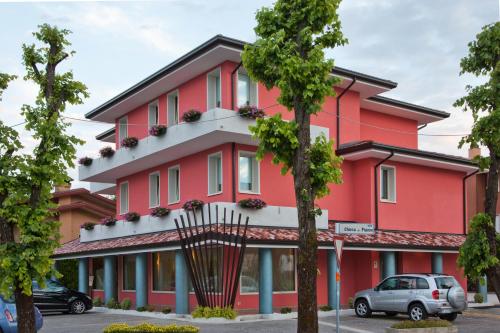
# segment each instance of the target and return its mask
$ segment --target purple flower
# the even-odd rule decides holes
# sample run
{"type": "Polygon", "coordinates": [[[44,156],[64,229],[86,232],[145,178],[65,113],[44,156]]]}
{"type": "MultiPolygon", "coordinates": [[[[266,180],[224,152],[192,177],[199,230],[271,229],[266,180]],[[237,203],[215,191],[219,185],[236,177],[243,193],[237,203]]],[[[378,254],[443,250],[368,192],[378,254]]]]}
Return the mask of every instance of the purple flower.
{"type": "Polygon", "coordinates": [[[121,142],[121,146],[124,147],[128,148],[132,148],[138,145],[138,139],[135,137],[125,137],[121,142]]]}
{"type": "Polygon", "coordinates": [[[161,207],[156,207],[152,209],[151,210],[150,215],[154,217],[162,217],[166,216],[170,213],[170,209],[161,207]]]}
{"type": "Polygon", "coordinates": [[[238,109],[238,111],[239,115],[243,118],[253,119],[262,118],[266,115],[264,111],[254,106],[246,105],[248,106],[243,106],[238,109]]]}
{"type": "Polygon", "coordinates": [[[101,149],[100,152],[101,157],[106,158],[111,157],[113,156],[115,152],[113,148],[108,146],[101,149]]]}
{"type": "Polygon", "coordinates": [[[182,117],[183,121],[188,122],[193,122],[198,121],[201,117],[202,113],[200,111],[192,109],[184,113],[182,117]]]}
{"type": "Polygon", "coordinates": [[[135,222],[139,221],[140,217],[140,215],[136,212],[130,212],[126,214],[125,215],[125,219],[130,222],[135,222]]]}
{"type": "Polygon", "coordinates": [[[109,216],[107,217],[103,217],[105,218],[101,219],[101,223],[102,225],[111,226],[115,225],[116,221],[117,221],[116,218],[112,217],[113,216],[109,216]]]}
{"type": "Polygon", "coordinates": [[[160,136],[165,134],[167,130],[167,127],[164,125],[153,125],[149,130],[149,134],[152,136],[160,136]]]}
{"type": "Polygon", "coordinates": [[[200,200],[195,199],[185,202],[182,206],[184,210],[194,210],[197,208],[201,208],[204,204],[204,202],[200,200]]]}
{"type": "Polygon", "coordinates": [[[92,158],[88,157],[83,157],[81,158],[80,158],[78,162],[80,165],[89,166],[92,164],[93,160],[92,158]]]}
{"type": "Polygon", "coordinates": [[[86,230],[93,230],[95,225],[95,223],[91,222],[85,222],[87,223],[84,223],[79,227],[86,230]]]}
{"type": "Polygon", "coordinates": [[[267,206],[266,202],[260,199],[243,199],[238,202],[239,206],[243,208],[254,209],[261,209],[267,206]]]}

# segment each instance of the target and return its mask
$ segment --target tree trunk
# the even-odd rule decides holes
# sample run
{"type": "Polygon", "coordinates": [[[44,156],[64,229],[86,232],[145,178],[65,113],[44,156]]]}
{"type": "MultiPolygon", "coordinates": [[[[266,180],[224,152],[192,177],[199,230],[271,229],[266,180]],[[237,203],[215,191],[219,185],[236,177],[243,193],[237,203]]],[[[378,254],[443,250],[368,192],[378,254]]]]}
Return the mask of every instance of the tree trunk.
{"type": "MultiPolygon", "coordinates": [[[[490,154],[490,165],[488,173],[487,184],[485,199],[485,213],[490,217],[493,222],[493,227],[488,228],[486,232],[490,248],[490,254],[499,258],[499,254],[497,251],[496,235],[495,224],[498,195],[499,178],[498,177],[500,165],[500,158],[495,153],[493,147],[488,147],[490,154]]],[[[500,299],[500,264],[497,265],[487,270],[487,275],[489,282],[493,287],[497,295],[498,299],[500,299]]]]}
{"type": "Polygon", "coordinates": [[[35,315],[34,310],[33,296],[28,296],[24,294],[20,288],[16,287],[14,291],[15,299],[16,303],[17,319],[22,318],[22,320],[18,320],[18,333],[36,333],[35,315]]]}
{"type": "Polygon", "coordinates": [[[318,328],[316,287],[317,285],[317,237],[314,210],[314,194],[311,185],[311,181],[309,164],[310,134],[310,116],[300,105],[296,104],[295,108],[295,120],[299,126],[297,137],[298,135],[299,146],[294,157],[293,166],[293,173],[299,228],[299,243],[297,269],[298,273],[298,319],[297,332],[302,333],[318,333],[318,328]]]}

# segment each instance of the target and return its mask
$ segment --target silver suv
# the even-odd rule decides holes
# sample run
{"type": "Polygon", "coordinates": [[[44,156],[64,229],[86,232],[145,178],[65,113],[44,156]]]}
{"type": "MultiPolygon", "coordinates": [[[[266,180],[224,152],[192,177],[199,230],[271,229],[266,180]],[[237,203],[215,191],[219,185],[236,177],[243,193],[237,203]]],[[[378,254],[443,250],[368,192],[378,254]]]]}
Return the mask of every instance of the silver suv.
{"type": "Polygon", "coordinates": [[[354,299],[354,303],[356,315],[363,318],[369,317],[372,312],[384,312],[389,316],[394,316],[400,313],[407,313],[411,319],[416,321],[425,319],[430,315],[436,315],[443,319],[451,321],[456,320],[457,314],[465,310],[467,306],[464,290],[462,288],[453,276],[438,274],[402,274],[388,277],[374,288],[361,291],[356,293],[354,299]]]}

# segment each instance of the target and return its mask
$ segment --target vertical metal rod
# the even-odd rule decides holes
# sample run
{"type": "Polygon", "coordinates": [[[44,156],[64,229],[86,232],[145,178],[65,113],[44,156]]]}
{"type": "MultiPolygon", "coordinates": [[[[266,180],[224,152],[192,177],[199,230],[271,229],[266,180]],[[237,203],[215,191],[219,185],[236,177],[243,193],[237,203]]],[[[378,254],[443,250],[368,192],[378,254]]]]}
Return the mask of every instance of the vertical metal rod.
{"type": "Polygon", "coordinates": [[[234,238],[233,255],[232,259],[231,270],[230,281],[228,287],[229,288],[227,298],[228,296],[227,303],[231,306],[230,302],[232,297],[231,292],[234,289],[233,284],[234,286],[235,270],[235,265],[239,264],[236,262],[235,264],[235,260],[237,256],[239,234],[241,222],[241,212],[238,216],[238,222],[237,227],[236,234],[234,238]]]}
{"type": "MultiPolygon", "coordinates": [[[[200,241],[200,243],[203,238],[204,242],[204,251],[203,255],[205,263],[204,266],[206,271],[207,285],[208,288],[206,292],[206,296],[208,300],[209,307],[213,307],[212,298],[212,282],[210,278],[210,267],[209,254],[207,243],[208,237],[207,239],[207,234],[204,217],[203,211],[203,207],[201,207],[201,220],[202,232],[201,236],[198,232],[200,241]]],[[[197,226],[197,220],[196,215],[193,209],[194,221],[197,226]]],[[[201,242],[200,245],[201,247],[201,242]]]]}
{"type": "Polygon", "coordinates": [[[216,288],[217,293],[216,302],[217,306],[220,306],[220,292],[221,288],[220,277],[221,279],[219,260],[220,249],[219,244],[219,236],[220,238],[219,229],[218,210],[218,206],[216,206],[215,218],[216,228],[216,250],[216,263],[217,275],[216,279],[217,283],[216,288]]]}
{"type": "Polygon", "coordinates": [[[230,266],[229,266],[232,253],[231,248],[231,241],[233,229],[233,225],[234,211],[231,211],[231,223],[229,229],[228,246],[224,248],[228,249],[228,251],[227,262],[224,263],[226,267],[226,273],[224,285],[224,307],[227,307],[227,298],[229,277],[230,271],[229,273],[230,266]]]}
{"type": "Polygon", "coordinates": [[[232,297],[230,303],[233,308],[234,306],[237,292],[240,278],[241,274],[241,271],[244,258],[244,254],[246,249],[246,233],[249,220],[249,217],[247,216],[244,229],[243,234],[241,238],[241,244],[239,258],[236,274],[234,287],[233,288],[232,297]]]}
{"type": "MultiPolygon", "coordinates": [[[[204,259],[201,241],[201,237],[199,233],[197,221],[195,211],[195,209],[192,210],[193,218],[194,223],[196,236],[194,238],[197,245],[197,249],[196,258],[199,264],[202,275],[203,296],[205,301],[205,306],[210,306],[209,299],[207,296],[208,289],[208,283],[206,277],[206,267],[204,264],[204,259]]],[[[188,218],[188,222],[190,222],[189,211],[187,214],[188,218]]]]}
{"type": "MultiPolygon", "coordinates": [[[[181,214],[180,218],[182,223],[182,228],[184,232],[185,236],[183,243],[188,246],[189,252],[185,250],[185,257],[191,271],[190,276],[192,277],[191,281],[195,290],[195,294],[197,299],[198,304],[202,305],[202,300],[200,296],[201,295],[198,277],[198,273],[196,265],[192,256],[194,249],[191,248],[191,245],[188,240],[189,238],[187,234],[186,226],[184,222],[184,218],[181,214]]],[[[184,245],[183,249],[185,249],[184,245]]],[[[181,245],[182,247],[182,242],[181,245]]]]}
{"type": "Polygon", "coordinates": [[[221,276],[222,286],[220,297],[221,305],[219,306],[223,307],[223,298],[224,292],[223,292],[225,284],[224,285],[225,263],[225,259],[226,251],[224,239],[225,239],[226,227],[226,207],[224,207],[223,227],[222,242],[222,263],[221,268],[222,272],[221,276]]]}

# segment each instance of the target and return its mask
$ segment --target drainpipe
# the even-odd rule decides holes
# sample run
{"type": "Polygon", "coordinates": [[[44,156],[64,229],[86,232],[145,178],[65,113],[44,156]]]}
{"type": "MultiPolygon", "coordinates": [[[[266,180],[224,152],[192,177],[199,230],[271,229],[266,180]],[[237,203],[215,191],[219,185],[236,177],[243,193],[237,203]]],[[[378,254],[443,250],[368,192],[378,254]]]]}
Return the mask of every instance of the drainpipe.
{"type": "Polygon", "coordinates": [[[240,62],[236,67],[231,73],[231,110],[234,110],[234,75],[241,66],[242,65],[242,61],[240,61],[240,62]]]}
{"type": "Polygon", "coordinates": [[[391,154],[387,157],[375,165],[374,170],[374,175],[375,195],[374,201],[375,205],[375,228],[377,231],[378,227],[378,219],[379,221],[378,214],[378,173],[377,171],[379,166],[394,156],[394,151],[391,151],[391,154]]]}
{"type": "Polygon", "coordinates": [[[232,202],[236,202],[236,178],[235,174],[236,170],[235,161],[235,142],[232,142],[231,149],[232,163],[231,168],[232,166],[232,202]]]}
{"type": "Polygon", "coordinates": [[[466,197],[466,180],[470,177],[478,173],[479,171],[479,169],[463,177],[463,222],[463,233],[465,236],[467,232],[467,228],[466,205],[467,204],[466,197]]]}
{"type": "Polygon", "coordinates": [[[356,76],[353,76],[352,81],[347,87],[347,88],[343,90],[341,94],[337,97],[336,102],[337,113],[336,118],[337,136],[336,140],[337,146],[337,150],[340,146],[340,100],[343,96],[356,82],[356,76]]]}

